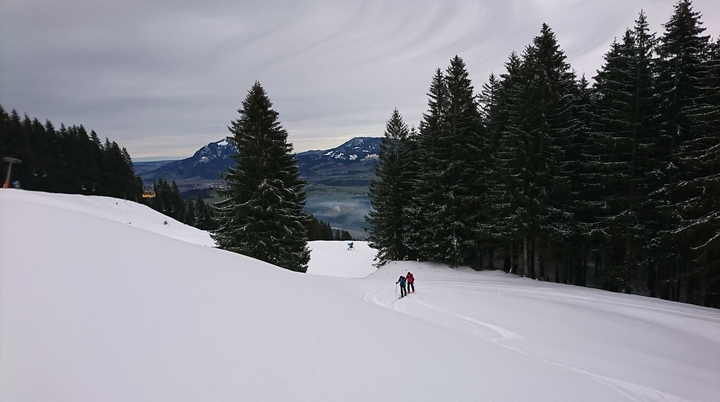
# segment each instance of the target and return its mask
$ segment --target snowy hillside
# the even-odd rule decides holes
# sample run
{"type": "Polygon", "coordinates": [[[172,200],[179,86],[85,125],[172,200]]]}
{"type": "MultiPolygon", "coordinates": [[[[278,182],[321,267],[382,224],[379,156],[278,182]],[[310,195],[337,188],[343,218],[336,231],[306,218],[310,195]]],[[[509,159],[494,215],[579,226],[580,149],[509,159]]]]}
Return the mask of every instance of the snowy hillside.
{"type": "Polygon", "coordinates": [[[360,241],[351,252],[343,242],[313,242],[309,274],[294,273],[243,256],[215,249],[208,234],[181,224],[133,202],[109,198],[0,190],[0,401],[574,401],[716,401],[720,399],[720,311],[649,298],[528,280],[499,272],[477,272],[409,262],[395,263],[377,270],[372,267],[373,251],[360,241]],[[417,293],[398,300],[395,280],[410,269],[416,276],[417,293]]]}

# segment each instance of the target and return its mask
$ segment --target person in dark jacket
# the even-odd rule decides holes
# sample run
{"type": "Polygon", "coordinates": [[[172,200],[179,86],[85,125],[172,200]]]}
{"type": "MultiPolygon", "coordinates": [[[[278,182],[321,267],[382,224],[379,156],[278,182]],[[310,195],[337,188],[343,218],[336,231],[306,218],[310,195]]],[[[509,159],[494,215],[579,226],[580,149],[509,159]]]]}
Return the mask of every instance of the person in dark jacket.
{"type": "Polygon", "coordinates": [[[400,298],[404,297],[407,295],[406,284],[406,279],[405,277],[401,275],[396,283],[400,285],[401,293],[401,294],[400,298]]]}
{"type": "Polygon", "coordinates": [[[413,293],[415,292],[414,283],[414,277],[412,273],[408,272],[406,276],[407,285],[408,293],[413,293]]]}

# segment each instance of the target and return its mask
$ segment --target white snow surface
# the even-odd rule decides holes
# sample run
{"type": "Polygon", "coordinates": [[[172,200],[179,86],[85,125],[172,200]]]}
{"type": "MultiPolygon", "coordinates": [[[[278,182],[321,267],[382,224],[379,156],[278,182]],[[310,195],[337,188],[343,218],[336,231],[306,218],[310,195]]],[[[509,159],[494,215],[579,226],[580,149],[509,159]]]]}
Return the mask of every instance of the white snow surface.
{"type": "Polygon", "coordinates": [[[720,310],[643,297],[525,279],[499,271],[483,272],[416,262],[396,262],[376,270],[372,265],[375,252],[366,243],[355,241],[355,250],[347,250],[347,242],[313,242],[308,274],[294,273],[244,256],[216,249],[207,233],[182,224],[134,202],[104,197],[56,194],[0,189],[0,401],[461,401],[720,401],[720,310]],[[417,292],[399,300],[395,280],[409,270],[415,275],[417,292]]]}

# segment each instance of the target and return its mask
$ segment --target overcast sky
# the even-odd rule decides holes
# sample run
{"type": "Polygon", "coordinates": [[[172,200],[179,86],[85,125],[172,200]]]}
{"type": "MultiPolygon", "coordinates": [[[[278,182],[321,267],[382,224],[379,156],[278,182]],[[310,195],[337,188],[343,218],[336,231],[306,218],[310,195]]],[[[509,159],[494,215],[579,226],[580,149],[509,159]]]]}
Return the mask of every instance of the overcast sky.
{"type": "MultiPolygon", "coordinates": [[[[381,136],[393,109],[397,107],[409,126],[417,126],[427,106],[427,91],[436,68],[446,68],[455,54],[464,59],[477,93],[492,72],[501,73],[512,50],[519,53],[539,34],[542,22],[551,26],[577,75],[594,76],[614,38],[620,39],[625,29],[632,26],[641,9],[646,11],[653,32],[662,33],[676,0],[344,0],[0,0],[0,106],[53,124],[80,125],[125,147],[135,161],[185,158],[207,143],[225,138],[246,94],[256,80],[265,88],[296,152],[332,148],[355,136],[381,136]]],[[[694,9],[701,12],[706,33],[715,38],[720,34],[720,3],[716,0],[694,0],[694,9]]]]}

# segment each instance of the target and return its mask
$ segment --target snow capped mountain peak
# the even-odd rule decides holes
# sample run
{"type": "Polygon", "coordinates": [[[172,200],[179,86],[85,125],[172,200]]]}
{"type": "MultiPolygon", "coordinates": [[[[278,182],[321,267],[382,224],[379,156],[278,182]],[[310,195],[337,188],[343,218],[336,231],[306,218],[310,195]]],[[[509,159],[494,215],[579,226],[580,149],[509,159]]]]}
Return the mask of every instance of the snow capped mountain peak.
{"type": "Polygon", "coordinates": [[[237,153],[237,148],[231,142],[226,139],[210,143],[204,146],[197,151],[195,153],[192,158],[203,160],[208,161],[206,160],[217,158],[221,159],[226,158],[237,153]]]}
{"type": "Polygon", "coordinates": [[[350,161],[362,161],[366,159],[371,160],[376,159],[379,151],[379,145],[382,138],[374,137],[356,137],[335,148],[328,150],[324,153],[322,155],[330,159],[350,161]]]}

